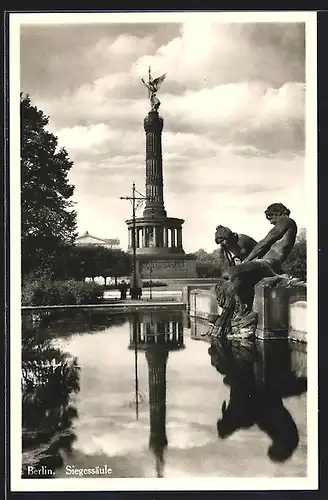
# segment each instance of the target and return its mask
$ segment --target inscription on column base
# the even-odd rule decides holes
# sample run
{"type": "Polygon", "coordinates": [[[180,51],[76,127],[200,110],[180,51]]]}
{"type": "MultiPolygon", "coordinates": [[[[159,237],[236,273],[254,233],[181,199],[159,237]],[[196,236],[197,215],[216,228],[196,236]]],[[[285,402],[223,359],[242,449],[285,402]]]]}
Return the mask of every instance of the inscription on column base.
{"type": "Polygon", "coordinates": [[[176,278],[197,277],[195,260],[191,259],[173,259],[154,260],[144,261],[139,261],[139,267],[142,279],[149,279],[150,275],[152,279],[169,278],[176,278]]]}

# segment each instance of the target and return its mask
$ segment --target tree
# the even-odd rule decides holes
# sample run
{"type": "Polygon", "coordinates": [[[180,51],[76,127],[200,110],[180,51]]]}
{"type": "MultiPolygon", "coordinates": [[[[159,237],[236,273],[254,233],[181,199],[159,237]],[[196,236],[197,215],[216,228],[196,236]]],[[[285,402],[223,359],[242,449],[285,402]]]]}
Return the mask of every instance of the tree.
{"type": "Polygon", "coordinates": [[[85,245],[81,246],[72,246],[70,249],[67,261],[67,266],[66,277],[82,280],[88,277],[94,279],[95,277],[100,276],[104,278],[106,284],[107,277],[115,277],[116,285],[118,277],[127,275],[131,272],[132,268],[131,256],[122,250],[111,249],[98,245],[85,245]]]}
{"type": "Polygon", "coordinates": [[[21,94],[20,106],[21,120],[21,208],[22,268],[23,274],[42,272],[47,272],[52,276],[56,274],[56,267],[62,256],[63,248],[69,246],[74,242],[76,235],[76,215],[71,198],[75,187],[69,183],[68,174],[73,165],[64,148],[58,149],[58,140],[53,134],[45,129],[49,122],[49,117],[32,105],[28,95],[21,94]]]}
{"type": "Polygon", "coordinates": [[[200,278],[208,278],[221,277],[222,273],[222,271],[221,267],[217,266],[216,265],[209,262],[197,262],[196,260],[196,268],[197,276],[200,278]]]}
{"type": "Polygon", "coordinates": [[[69,249],[68,263],[67,268],[67,277],[76,279],[77,280],[83,280],[87,277],[93,278],[98,275],[97,272],[96,265],[97,247],[87,245],[83,246],[74,246],[69,249]]]}
{"type": "Polygon", "coordinates": [[[197,257],[197,261],[204,261],[204,262],[208,261],[208,258],[209,254],[202,248],[197,251],[196,251],[194,255],[197,257]]]}
{"type": "Polygon", "coordinates": [[[198,277],[203,278],[208,278],[221,277],[223,269],[225,265],[224,258],[223,254],[221,249],[215,249],[212,253],[208,253],[203,249],[199,249],[195,254],[197,258],[196,263],[196,269],[198,277]]]}
{"type": "Polygon", "coordinates": [[[95,259],[94,263],[97,274],[95,275],[103,277],[106,285],[108,277],[115,277],[115,285],[117,285],[117,277],[122,276],[126,276],[130,271],[130,256],[122,250],[111,249],[100,246],[98,246],[97,251],[95,255],[95,259]]]}
{"type": "Polygon", "coordinates": [[[306,282],[307,276],[307,243],[306,232],[305,228],[301,228],[296,240],[295,244],[291,252],[283,265],[284,271],[288,274],[292,276],[300,279],[306,282]]]}
{"type": "Polygon", "coordinates": [[[108,271],[111,273],[107,275],[115,278],[115,286],[117,286],[117,277],[128,276],[132,271],[132,262],[131,255],[121,250],[116,249],[112,250],[113,254],[113,259],[112,264],[108,271]]]}

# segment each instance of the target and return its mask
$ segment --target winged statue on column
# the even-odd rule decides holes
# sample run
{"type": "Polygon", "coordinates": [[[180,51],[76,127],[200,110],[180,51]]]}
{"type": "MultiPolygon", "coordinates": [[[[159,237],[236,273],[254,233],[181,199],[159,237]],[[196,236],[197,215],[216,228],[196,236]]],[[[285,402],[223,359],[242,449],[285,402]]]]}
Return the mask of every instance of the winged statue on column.
{"type": "Polygon", "coordinates": [[[156,111],[157,111],[160,105],[161,104],[159,99],[157,98],[156,94],[160,87],[166,77],[167,73],[165,73],[159,77],[154,79],[152,78],[151,73],[151,68],[150,66],[148,72],[149,76],[148,81],[147,83],[143,78],[141,80],[143,84],[147,87],[148,91],[148,96],[150,100],[151,108],[151,110],[156,111]]]}

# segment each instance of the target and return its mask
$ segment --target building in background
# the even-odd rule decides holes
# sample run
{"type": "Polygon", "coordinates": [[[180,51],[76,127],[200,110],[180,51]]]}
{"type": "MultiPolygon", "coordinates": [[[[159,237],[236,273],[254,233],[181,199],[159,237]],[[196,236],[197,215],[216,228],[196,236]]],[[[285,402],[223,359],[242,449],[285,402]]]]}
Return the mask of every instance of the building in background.
{"type": "Polygon", "coordinates": [[[82,235],[78,236],[76,239],[76,245],[98,245],[103,246],[107,248],[114,249],[120,249],[120,241],[118,238],[108,239],[104,239],[97,237],[93,236],[87,231],[82,235]]]}

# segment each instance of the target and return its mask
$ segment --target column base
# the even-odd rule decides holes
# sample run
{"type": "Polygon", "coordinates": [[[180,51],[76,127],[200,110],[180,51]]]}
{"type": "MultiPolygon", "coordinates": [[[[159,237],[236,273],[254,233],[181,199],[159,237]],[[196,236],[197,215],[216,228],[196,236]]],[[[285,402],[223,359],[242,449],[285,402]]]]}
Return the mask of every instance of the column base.
{"type": "Polygon", "coordinates": [[[193,278],[197,277],[196,268],[196,259],[194,256],[184,255],[176,255],[172,254],[163,256],[157,255],[139,256],[137,256],[141,278],[144,280],[148,280],[151,275],[151,279],[180,278],[193,278]]]}

